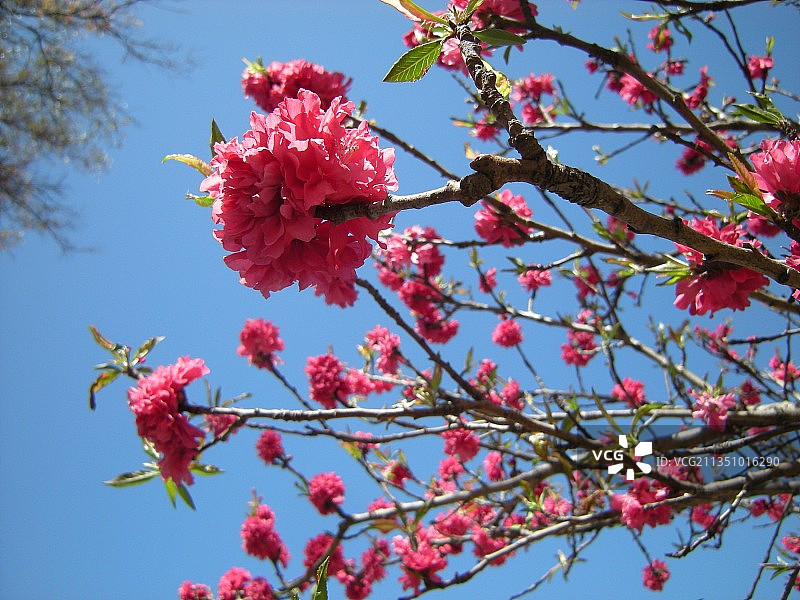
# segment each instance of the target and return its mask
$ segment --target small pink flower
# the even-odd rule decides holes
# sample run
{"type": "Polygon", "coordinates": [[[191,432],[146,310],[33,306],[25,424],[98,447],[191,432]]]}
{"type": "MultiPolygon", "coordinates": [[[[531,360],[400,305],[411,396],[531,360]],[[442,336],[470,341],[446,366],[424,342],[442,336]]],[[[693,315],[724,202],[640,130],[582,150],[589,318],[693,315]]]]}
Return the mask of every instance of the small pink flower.
{"type": "Polygon", "coordinates": [[[740,391],[740,400],[744,405],[749,406],[759,404],[761,401],[759,390],[754,385],[751,380],[748,379],[741,384],[740,391]]]}
{"type": "Polygon", "coordinates": [[[468,430],[462,429],[453,429],[442,432],[441,436],[445,443],[444,452],[449,455],[457,457],[462,463],[466,462],[472,458],[478,453],[479,447],[479,440],[478,436],[468,430]]]}
{"type": "Polygon", "coordinates": [[[186,399],[184,389],[188,384],[210,372],[201,359],[191,359],[187,357],[180,357],[175,365],[159,366],[148,376],[138,380],[137,386],[128,390],[128,404],[134,414],[138,433],[141,437],[149,439],[163,456],[159,462],[162,477],[166,480],[170,478],[177,484],[183,483],[192,484],[193,478],[189,470],[191,464],[197,456],[200,444],[205,437],[205,432],[190,424],[186,416],[181,413],[182,405],[186,399]]]}
{"type": "MultiPolygon", "coordinates": [[[[483,557],[494,553],[505,547],[508,543],[508,539],[502,536],[496,537],[491,537],[487,531],[478,525],[474,525],[472,532],[472,541],[474,545],[473,551],[476,556],[483,557]]],[[[506,553],[494,559],[489,563],[492,565],[501,565],[514,553],[506,553]]]]}
{"type": "Polygon", "coordinates": [[[791,383],[800,378],[800,370],[791,361],[783,362],[776,349],[776,354],[770,359],[769,366],[772,370],[770,374],[776,381],[783,383],[791,383]]]}
{"type": "Polygon", "coordinates": [[[489,293],[497,286],[496,275],[497,270],[494,266],[486,271],[486,273],[480,275],[479,288],[481,292],[485,293],[489,293]]]}
{"type": "MultiPolygon", "coordinates": [[[[681,244],[675,244],[679,251],[683,252],[692,267],[694,274],[676,283],[676,298],[673,305],[681,309],[688,308],[691,315],[711,313],[724,308],[735,310],[743,310],[750,305],[749,294],[769,284],[769,280],[761,274],[746,268],[738,268],[730,265],[704,261],[702,253],[681,244]]],[[[705,217],[688,223],[695,231],[712,238],[739,247],[744,246],[741,237],[743,232],[741,227],[730,223],[720,229],[712,217],[705,217]]]]}
{"type": "Polygon", "coordinates": [[[218,600],[238,600],[245,597],[249,600],[274,600],[274,596],[267,581],[261,577],[253,579],[249,571],[238,567],[233,567],[221,577],[218,586],[218,600]]]}
{"type": "MultiPolygon", "coordinates": [[[[474,214],[475,221],[474,226],[477,233],[481,238],[490,243],[499,243],[504,247],[510,247],[521,242],[532,229],[532,227],[512,221],[497,213],[489,203],[483,200],[481,209],[474,214]]],[[[509,208],[511,212],[525,219],[530,218],[533,214],[522,196],[514,195],[511,191],[506,189],[501,192],[498,199],[509,208]]]]}
{"type": "Polygon", "coordinates": [[[343,503],[345,490],[344,485],[340,477],[334,472],[329,472],[316,475],[309,481],[309,499],[314,506],[318,509],[321,514],[329,514],[335,511],[335,506],[343,503]]]}
{"type": "Polygon", "coordinates": [[[617,400],[626,402],[632,409],[643,405],[646,401],[644,393],[644,384],[640,381],[625,377],[622,381],[622,385],[616,383],[611,391],[611,395],[617,400]]]}
{"type": "Polygon", "coordinates": [[[179,600],[213,600],[213,596],[209,587],[204,584],[195,584],[190,581],[184,581],[179,588],[178,592],[179,600]]]}
{"type": "Polygon", "coordinates": [[[693,507],[691,514],[691,520],[700,525],[703,529],[707,529],[715,522],[715,516],[711,512],[712,505],[708,503],[704,503],[693,507]]]}
{"type": "Polygon", "coordinates": [[[279,336],[279,329],[270,322],[260,319],[250,319],[246,321],[240,333],[241,344],[237,349],[237,354],[248,358],[249,363],[260,368],[272,369],[275,364],[284,362],[273,354],[284,349],[284,342],[279,336]]]}
{"type": "Polygon", "coordinates": [[[431,543],[436,534],[435,528],[434,530],[418,529],[414,536],[414,545],[407,537],[396,535],[392,541],[392,548],[395,554],[400,558],[404,574],[400,579],[404,589],[418,589],[423,577],[427,580],[438,583],[441,579],[436,573],[447,567],[447,559],[437,547],[431,543]]]}
{"type": "Polygon", "coordinates": [[[755,170],[754,176],[760,189],[766,192],[765,201],[776,211],[789,213],[793,217],[800,211],[800,140],[765,140],[760,143],[761,152],[753,153],[750,158],[755,170]]]}
{"type": "Polygon", "coordinates": [[[502,389],[501,394],[502,400],[505,405],[516,410],[522,410],[524,406],[524,403],[521,397],[521,392],[519,383],[515,380],[509,379],[502,389]]]}
{"type": "Polygon", "coordinates": [[[531,99],[535,102],[539,102],[543,94],[555,95],[553,84],[553,74],[547,73],[537,76],[532,73],[526,77],[519,80],[513,87],[513,91],[510,97],[519,102],[531,99]]]}
{"type": "Polygon", "coordinates": [[[673,44],[674,40],[672,39],[670,30],[666,27],[662,26],[655,26],[648,34],[648,38],[652,41],[647,44],[648,49],[656,53],[669,50],[673,44]]]}
{"type": "Polygon", "coordinates": [[[624,222],[617,219],[609,214],[606,223],[606,229],[614,240],[625,243],[632,241],[635,235],[624,222]]]}
{"type": "Polygon", "coordinates": [[[774,65],[774,59],[770,56],[750,56],[748,59],[748,70],[751,78],[765,80],[769,71],[774,65]]]}
{"type": "Polygon", "coordinates": [[[430,309],[421,312],[417,318],[414,328],[423,338],[432,343],[438,343],[443,344],[448,342],[457,334],[459,327],[459,322],[453,319],[448,321],[444,319],[441,313],[438,309],[430,309]]]}
{"type": "Polygon", "coordinates": [[[351,391],[342,375],[342,366],[338,358],[331,354],[308,357],[305,372],[309,378],[309,391],[312,399],[322,404],[324,408],[331,409],[335,408],[338,403],[346,404],[347,398],[351,391]]]}
{"type": "MultiPolygon", "coordinates": [[[[316,564],[330,549],[333,539],[330,535],[324,534],[320,534],[313,538],[309,539],[304,548],[304,559],[303,564],[306,568],[310,568],[316,564]]],[[[338,544],[330,554],[328,566],[328,575],[334,575],[346,569],[346,564],[341,545],[338,544]]]]}
{"type": "Polygon", "coordinates": [[[620,79],[621,87],[618,94],[630,105],[634,105],[640,102],[646,110],[651,108],[657,97],[654,93],[649,90],[638,80],[625,72],[620,79]]]}
{"type": "Polygon", "coordinates": [[[484,469],[487,477],[490,481],[501,481],[505,476],[502,465],[503,459],[500,452],[492,451],[487,454],[483,462],[484,469]]]}
{"type": "Polygon", "coordinates": [[[262,504],[257,506],[253,514],[246,518],[241,528],[241,535],[245,552],[262,560],[269,559],[274,563],[280,562],[285,568],[288,564],[289,554],[278,533],[274,530],[275,520],[274,512],[267,506],[262,504]]]}
{"type": "Polygon", "coordinates": [[[788,550],[796,554],[800,554],[800,536],[784,536],[781,541],[784,547],[788,550]]]}
{"type": "Polygon", "coordinates": [[[397,487],[404,487],[404,481],[412,478],[412,474],[407,465],[400,461],[394,460],[388,462],[381,472],[387,482],[397,487]]]}
{"type": "Polygon", "coordinates": [[[273,62],[265,67],[258,62],[249,64],[242,74],[242,86],[245,97],[252,97],[258,106],[268,112],[272,112],[284,98],[297,98],[300,90],[305,89],[319,95],[323,111],[328,108],[336,96],[345,97],[352,82],[341,73],[326,71],[322,66],[299,59],[285,63],[273,62]]]}
{"type": "MultiPolygon", "coordinates": [[[[216,415],[208,414],[203,417],[207,425],[207,430],[212,433],[215,438],[223,436],[233,426],[237,423],[238,419],[235,415],[216,415]]],[[[232,433],[238,432],[238,428],[234,428],[229,432],[232,433]]]]}
{"type": "Polygon", "coordinates": [[[643,582],[644,586],[653,591],[661,591],[664,585],[670,576],[670,572],[665,562],[658,559],[654,559],[651,564],[644,567],[642,572],[643,582]]]}
{"type": "MultiPolygon", "coordinates": [[[[697,149],[693,147],[686,147],[683,151],[681,157],[676,164],[677,168],[685,175],[689,175],[698,171],[704,167],[707,160],[707,155],[701,152],[697,149]]],[[[709,153],[713,149],[705,142],[696,138],[695,145],[709,153]]]]}
{"type": "Polygon", "coordinates": [[[399,350],[400,340],[399,336],[390,332],[387,328],[377,325],[371,331],[366,334],[366,346],[379,354],[375,364],[376,368],[382,373],[387,374],[395,374],[399,369],[399,365],[400,355],[399,350]]]}
{"type": "Polygon", "coordinates": [[[532,292],[537,290],[541,287],[550,286],[552,282],[550,270],[528,269],[517,277],[518,281],[524,289],[532,292]]]}
{"type": "Polygon", "coordinates": [[[700,107],[707,96],[710,83],[714,80],[706,74],[709,67],[705,66],[700,69],[700,82],[696,87],[692,94],[686,98],[686,104],[690,109],[695,109],[700,107]]]}
{"type": "Polygon", "coordinates": [[[710,428],[716,431],[724,431],[726,427],[727,416],[728,410],[735,407],[736,402],[732,393],[716,396],[706,392],[697,393],[691,389],[690,393],[696,400],[692,414],[693,417],[702,419],[710,428]]]}
{"type": "Polygon", "coordinates": [[[475,123],[474,128],[470,134],[482,141],[488,141],[495,140],[500,133],[500,129],[496,124],[487,122],[485,116],[475,123]]]}
{"type": "Polygon", "coordinates": [[[493,331],[491,336],[494,343],[503,347],[512,347],[521,343],[523,339],[521,327],[518,322],[511,319],[506,319],[504,315],[493,331]]]}
{"type": "Polygon", "coordinates": [[[279,433],[273,430],[267,429],[260,436],[256,444],[257,454],[267,465],[273,464],[276,460],[284,455],[284,450],[282,446],[282,439],[279,433]]]}

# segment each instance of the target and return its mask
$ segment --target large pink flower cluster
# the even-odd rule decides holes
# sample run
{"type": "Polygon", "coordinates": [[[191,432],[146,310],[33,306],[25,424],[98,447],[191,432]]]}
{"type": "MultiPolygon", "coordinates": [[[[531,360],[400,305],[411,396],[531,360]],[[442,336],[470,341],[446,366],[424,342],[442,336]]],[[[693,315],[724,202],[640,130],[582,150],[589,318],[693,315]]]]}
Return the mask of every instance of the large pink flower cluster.
{"type": "Polygon", "coordinates": [[[273,354],[284,349],[284,342],[279,336],[279,328],[271,323],[273,322],[260,319],[250,319],[246,321],[240,333],[240,344],[237,350],[237,354],[247,357],[249,362],[256,367],[271,370],[275,364],[284,362],[273,354]]]}
{"type": "MultiPolygon", "coordinates": [[[[712,262],[706,263],[702,253],[683,245],[675,244],[679,251],[683,252],[693,268],[693,275],[676,283],[676,298],[673,305],[681,309],[688,309],[691,315],[711,313],[724,308],[743,310],[750,305],[749,294],[769,284],[766,276],[746,268],[738,268],[731,265],[712,262]]],[[[740,239],[743,233],[741,226],[730,223],[720,229],[712,217],[706,217],[702,219],[695,219],[689,224],[694,230],[707,236],[741,248],[744,242],[740,239]]]]}
{"type": "Polygon", "coordinates": [[[447,560],[443,553],[442,548],[434,544],[438,533],[434,527],[427,529],[418,529],[413,543],[409,538],[402,536],[395,536],[392,541],[392,548],[395,554],[400,558],[404,574],[400,579],[404,589],[418,589],[424,577],[425,581],[438,582],[442,580],[436,573],[447,567],[447,560]]]}
{"type": "Polygon", "coordinates": [[[300,59],[285,63],[273,62],[266,67],[258,61],[254,63],[249,62],[242,74],[242,86],[245,97],[252,98],[259,107],[268,112],[272,111],[286,98],[297,98],[301,88],[313,92],[320,98],[322,108],[327,109],[338,95],[345,98],[352,81],[342,73],[326,71],[322,66],[300,59]]]}
{"type": "Polygon", "coordinates": [[[641,381],[626,377],[621,382],[614,385],[611,391],[611,396],[617,400],[626,402],[632,409],[643,405],[646,401],[644,390],[644,385],[641,381]]]}
{"type": "Polygon", "coordinates": [[[191,359],[187,357],[180,357],[175,365],[159,366],[148,376],[138,380],[137,386],[128,390],[128,403],[135,416],[138,434],[152,442],[156,450],[163,455],[158,463],[164,480],[171,478],[176,484],[183,482],[189,484],[193,483],[193,478],[188,468],[197,456],[200,444],[205,437],[205,433],[200,429],[190,424],[186,416],[181,413],[182,405],[185,400],[184,388],[193,381],[203,376],[209,372],[202,359],[191,359]]]}
{"type": "Polygon", "coordinates": [[[367,237],[376,240],[379,232],[390,226],[390,215],[375,219],[357,218],[338,225],[315,217],[315,208],[355,202],[370,203],[382,201],[397,185],[393,169],[394,149],[380,150],[365,121],[355,130],[343,126],[354,105],[335,98],[328,110],[322,110],[319,96],[301,89],[297,99],[287,98],[269,115],[251,114],[251,130],[238,139],[216,144],[211,175],[204,180],[200,188],[214,197],[213,220],[222,227],[214,232],[226,251],[225,263],[240,274],[242,283],[261,292],[265,297],[296,282],[301,290],[315,285],[317,295],[324,294],[327,303],[345,306],[355,301],[355,271],[372,252],[367,237]]]}
{"type": "Polygon", "coordinates": [[[441,436],[445,442],[444,449],[445,453],[456,458],[462,463],[466,462],[473,458],[479,451],[479,440],[478,436],[466,429],[453,429],[442,432],[441,436]]]}
{"type": "Polygon", "coordinates": [[[241,535],[245,552],[262,560],[268,559],[276,564],[280,562],[285,568],[288,564],[289,552],[275,529],[275,515],[267,505],[261,504],[256,507],[251,515],[246,518],[241,528],[241,535]]]}

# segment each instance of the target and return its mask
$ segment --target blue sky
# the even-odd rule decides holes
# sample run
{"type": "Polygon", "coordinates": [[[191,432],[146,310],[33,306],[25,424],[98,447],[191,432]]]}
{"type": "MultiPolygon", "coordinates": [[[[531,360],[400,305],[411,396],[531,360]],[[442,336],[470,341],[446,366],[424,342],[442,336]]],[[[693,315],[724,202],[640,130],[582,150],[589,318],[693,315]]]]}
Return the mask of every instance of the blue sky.
{"type": "MultiPolygon", "coordinates": [[[[151,357],[150,364],[169,364],[182,355],[204,358],[211,369],[209,381],[227,396],[252,391],[252,405],[291,406],[289,397],[265,374],[250,368],[235,354],[238,332],[246,318],[262,317],[276,322],[286,343],[284,372],[303,390],[305,357],[333,348],[342,359],[358,363],[355,347],[369,328],[389,321],[365,298],[348,311],[326,306],[310,292],[284,291],[265,301],[258,293],[237,284],[237,275],[223,265],[221,247],[213,240],[208,212],[183,199],[185,192],[197,192],[198,174],[179,164],[159,164],[165,154],[184,151],[206,157],[209,120],[214,117],[227,137],[243,133],[254,105],[242,97],[239,81],[243,57],[284,61],[301,57],[353,77],[352,99],[368,99],[370,116],[460,173],[468,172],[462,144],[470,139],[450,125],[449,117],[465,115],[462,89],[440,70],[414,85],[383,84],[380,79],[404,49],[400,40],[409,23],[378,0],[343,0],[327,3],[272,0],[265,2],[184,2],[141,9],[143,36],[176,44],[175,58],[190,58],[177,73],[122,59],[113,44],[94,43],[90,46],[135,120],[119,148],[109,148],[113,166],[97,178],[58,164],[65,174],[64,202],[79,214],[71,238],[87,251],[63,255],[52,241],[32,235],[0,259],[0,367],[3,411],[0,423],[0,598],[172,598],[184,578],[213,585],[231,565],[269,576],[271,571],[243,553],[238,532],[254,487],[276,511],[278,528],[298,566],[305,540],[331,524],[298,495],[286,474],[259,465],[253,447],[257,434],[244,431],[203,457],[227,471],[220,477],[199,480],[192,490],[199,511],[171,508],[159,483],[123,490],[110,489],[99,482],[139,466],[143,458],[122,382],[100,392],[98,411],[89,413],[86,396],[94,365],[105,358],[87,332],[91,323],[113,340],[134,345],[153,335],[167,336],[151,357]]],[[[727,533],[724,551],[699,551],[676,565],[663,597],[712,599],[744,596],[772,530],[746,525],[727,533]]],[[[605,532],[564,584],[559,576],[539,595],[599,599],[650,596],[641,586],[640,572],[645,561],[624,528],[605,532]]],[[[720,173],[683,179],[673,167],[678,151],[650,144],[599,168],[594,162],[590,135],[551,140],[564,162],[585,168],[619,185],[650,179],[654,193],[675,196],[725,185],[720,173]]],[[[593,99],[599,80],[586,78],[582,56],[543,42],[512,62],[510,75],[551,71],[565,81],[572,100],[598,120],[631,118],[618,98],[593,99]]],[[[541,22],[556,23],[607,45],[630,26],[643,54],[647,26],[626,22],[608,7],[642,11],[644,3],[587,2],[574,13],[563,0],[540,3],[541,22]]],[[[558,542],[537,545],[467,588],[442,592],[441,598],[502,598],[522,590],[553,564],[558,542]]],[[[797,12],[755,9],[743,33],[753,53],[762,53],[765,35],[776,35],[776,72],[788,89],[797,89],[797,12]]],[[[344,452],[326,441],[294,439],[285,442],[300,469],[310,473],[337,469],[358,479],[344,452]]],[[[514,366],[515,355],[488,343],[494,322],[467,317],[453,345],[454,358],[476,345],[476,355],[514,366]]],[[[449,206],[400,217],[401,227],[416,222],[435,225],[446,238],[471,237],[472,209],[449,206]]],[[[525,329],[530,351],[554,381],[571,377],[557,356],[562,334],[525,329]]],[[[442,184],[435,174],[398,151],[397,171],[401,194],[421,191],[442,184]]],[[[678,534],[672,526],[644,534],[654,557],[671,550],[678,534]]],[[[694,68],[707,63],[720,84],[733,75],[719,54],[703,51],[694,68]]],[[[378,495],[377,489],[349,485],[345,507],[357,510],[378,495]]],[[[669,306],[669,291],[656,291],[648,298],[665,301],[664,319],[684,318],[669,306]]],[[[374,598],[397,597],[399,588],[392,577],[377,589],[374,598]]],[[[564,301],[554,294],[541,300],[540,311],[555,311],[564,301]]],[[[466,257],[451,253],[448,264],[464,278],[466,257]]],[[[761,598],[774,597],[781,582],[763,585],[761,598]]],[[[600,140],[605,150],[624,144],[622,137],[600,140]]],[[[202,386],[194,383],[190,399],[201,401],[202,386]]],[[[331,598],[344,597],[338,586],[331,589],[331,598]]],[[[610,385],[596,368],[600,387],[610,385]]],[[[744,319],[741,332],[756,326],[744,319]]],[[[550,218],[537,204],[535,215],[550,218]]],[[[657,383],[658,372],[644,375],[657,383]]],[[[409,459],[426,460],[423,451],[409,459]]]]}

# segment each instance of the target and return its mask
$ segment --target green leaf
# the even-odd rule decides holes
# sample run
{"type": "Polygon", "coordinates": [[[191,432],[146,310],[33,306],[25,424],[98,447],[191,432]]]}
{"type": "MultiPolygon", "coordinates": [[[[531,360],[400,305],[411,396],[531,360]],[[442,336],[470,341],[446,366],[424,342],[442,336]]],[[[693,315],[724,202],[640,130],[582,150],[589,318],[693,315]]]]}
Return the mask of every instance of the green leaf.
{"type": "Polygon", "coordinates": [[[340,441],[339,443],[346,452],[355,459],[359,460],[363,457],[363,453],[356,442],[344,441],[340,441]]]}
{"type": "Polygon", "coordinates": [[[505,46],[513,46],[525,44],[527,40],[516,34],[500,29],[487,29],[485,30],[474,32],[475,37],[484,42],[492,46],[498,47],[505,46]]]}
{"type": "Polygon", "coordinates": [[[168,154],[161,160],[162,164],[168,161],[173,160],[183,163],[195,169],[205,176],[211,175],[212,170],[208,163],[190,154],[168,154]]]}
{"type": "Polygon", "coordinates": [[[130,363],[133,367],[135,365],[147,356],[153,347],[165,339],[165,336],[157,336],[147,340],[136,350],[130,363]]]}
{"type": "Polygon", "coordinates": [[[382,0],[380,1],[396,9],[410,19],[431,22],[436,22],[447,26],[447,21],[437,16],[421,7],[411,0],[382,0]]]}
{"type": "Polygon", "coordinates": [[[124,487],[130,487],[142,484],[152,479],[159,474],[159,470],[136,470],[138,471],[129,472],[121,474],[110,480],[102,482],[106,485],[119,488],[124,487]]]}
{"type": "Polygon", "coordinates": [[[89,406],[91,410],[95,410],[96,406],[96,398],[95,396],[98,391],[112,382],[118,377],[121,371],[115,370],[109,370],[100,374],[91,385],[89,389],[89,406]]]}
{"type": "Polygon", "coordinates": [[[212,117],[210,132],[210,138],[209,143],[212,159],[215,155],[214,145],[218,142],[223,143],[226,141],[218,126],[212,117]]]}
{"type": "Polygon", "coordinates": [[[441,51],[442,45],[444,40],[440,39],[419,45],[406,52],[397,60],[383,79],[384,82],[409,82],[421,79],[435,62],[441,51]]]}
{"type": "Polygon", "coordinates": [[[631,423],[630,430],[632,432],[634,431],[637,424],[640,420],[652,411],[666,405],[663,403],[646,403],[639,407],[635,413],[631,423]]]}
{"type": "Polygon", "coordinates": [[[463,16],[467,19],[480,7],[484,0],[470,0],[464,11],[463,16]]]}
{"type": "Polygon", "coordinates": [[[188,199],[192,200],[198,205],[205,208],[212,206],[217,197],[211,196],[200,196],[189,193],[187,193],[185,197],[188,199]]]}
{"type": "Polygon", "coordinates": [[[176,507],[176,497],[178,488],[174,481],[170,478],[164,480],[165,488],[171,503],[174,508],[176,507]]]}
{"type": "Polygon", "coordinates": [[[732,196],[730,200],[735,203],[740,205],[757,214],[766,217],[771,217],[770,212],[763,199],[750,194],[744,194],[740,193],[732,196]]]}
{"type": "Polygon", "coordinates": [[[224,473],[224,471],[214,465],[197,463],[194,463],[190,468],[190,472],[203,476],[211,476],[218,475],[224,473]]]}
{"type": "Polygon", "coordinates": [[[312,590],[311,600],[328,600],[327,589],[327,571],[330,557],[328,556],[319,566],[316,573],[316,578],[317,580],[313,592],[312,590]]]}
{"type": "Polygon", "coordinates": [[[110,352],[115,353],[124,347],[122,345],[112,342],[103,336],[95,327],[90,325],[89,328],[94,338],[95,342],[103,348],[110,352]]]}
{"type": "Polygon", "coordinates": [[[733,115],[743,116],[760,123],[775,125],[781,122],[784,118],[780,112],[776,114],[771,111],[754,105],[738,104],[734,104],[737,110],[733,111],[733,115]]]}
{"type": "Polygon", "coordinates": [[[194,511],[197,509],[185,485],[182,483],[177,486],[177,490],[178,494],[184,502],[190,508],[194,511]]]}

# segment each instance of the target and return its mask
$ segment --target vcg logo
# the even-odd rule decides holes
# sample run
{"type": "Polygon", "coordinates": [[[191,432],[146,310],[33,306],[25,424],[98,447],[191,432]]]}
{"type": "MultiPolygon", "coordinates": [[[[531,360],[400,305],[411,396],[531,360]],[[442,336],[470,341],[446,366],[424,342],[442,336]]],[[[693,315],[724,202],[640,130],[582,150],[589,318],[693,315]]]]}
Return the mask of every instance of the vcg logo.
{"type": "MultiPolygon", "coordinates": [[[[619,435],[618,439],[620,448],[616,449],[591,450],[591,454],[596,461],[601,461],[611,463],[608,468],[608,473],[612,475],[619,473],[624,468],[623,461],[625,457],[624,449],[629,447],[626,435],[619,435]]],[[[640,442],[635,446],[633,451],[635,457],[642,458],[652,454],[652,442],[640,442]]],[[[640,461],[636,461],[636,465],[641,472],[646,474],[651,472],[652,466],[640,461]]],[[[635,472],[633,468],[626,469],[626,479],[632,482],[635,478],[635,472]]]]}

